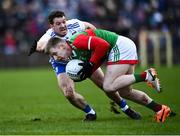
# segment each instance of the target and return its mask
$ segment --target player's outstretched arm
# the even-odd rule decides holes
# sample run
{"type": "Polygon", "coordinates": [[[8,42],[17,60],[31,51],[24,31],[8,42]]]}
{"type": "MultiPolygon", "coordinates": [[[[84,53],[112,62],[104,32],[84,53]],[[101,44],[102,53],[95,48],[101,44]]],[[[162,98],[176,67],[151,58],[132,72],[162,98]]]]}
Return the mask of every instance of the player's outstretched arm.
{"type": "Polygon", "coordinates": [[[94,25],[88,22],[83,22],[85,26],[85,29],[90,29],[95,30],[96,28],[94,25]]]}
{"type": "Polygon", "coordinates": [[[40,53],[44,53],[44,50],[47,43],[47,41],[38,41],[38,42],[35,40],[29,50],[28,55],[29,56],[30,56],[34,53],[36,52],[40,53]]]}
{"type": "Polygon", "coordinates": [[[43,53],[44,53],[45,48],[48,42],[49,41],[45,41],[39,40],[37,43],[36,52],[43,53]]]}

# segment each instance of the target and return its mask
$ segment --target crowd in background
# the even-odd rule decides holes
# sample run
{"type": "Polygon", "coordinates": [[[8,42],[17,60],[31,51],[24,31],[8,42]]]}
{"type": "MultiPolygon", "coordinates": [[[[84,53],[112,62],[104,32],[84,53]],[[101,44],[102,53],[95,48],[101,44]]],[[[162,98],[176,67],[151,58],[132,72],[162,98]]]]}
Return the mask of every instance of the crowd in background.
{"type": "Polygon", "coordinates": [[[138,43],[138,35],[141,29],[145,29],[152,30],[157,29],[161,31],[169,31],[172,35],[174,52],[175,56],[180,57],[180,0],[1,0],[0,5],[0,55],[25,54],[35,39],[39,37],[47,30],[48,26],[47,18],[50,12],[54,10],[59,10],[64,11],[68,18],[78,18],[78,19],[90,22],[99,28],[102,28],[117,32],[119,34],[129,37],[137,43],[138,43]]]}

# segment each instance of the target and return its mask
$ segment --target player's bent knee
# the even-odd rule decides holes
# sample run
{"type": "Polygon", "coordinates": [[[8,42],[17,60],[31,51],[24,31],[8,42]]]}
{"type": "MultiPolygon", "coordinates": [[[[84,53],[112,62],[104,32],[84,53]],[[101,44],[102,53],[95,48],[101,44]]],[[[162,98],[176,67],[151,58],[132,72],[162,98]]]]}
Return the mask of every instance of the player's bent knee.
{"type": "Polygon", "coordinates": [[[68,92],[63,95],[68,99],[74,99],[74,94],[70,92],[68,92]]]}
{"type": "Polygon", "coordinates": [[[106,92],[111,92],[115,91],[113,86],[107,83],[104,83],[103,86],[103,90],[106,92]]]}
{"type": "Polygon", "coordinates": [[[73,89],[67,89],[63,91],[64,95],[67,99],[72,99],[76,96],[74,96],[74,92],[73,89]]]}

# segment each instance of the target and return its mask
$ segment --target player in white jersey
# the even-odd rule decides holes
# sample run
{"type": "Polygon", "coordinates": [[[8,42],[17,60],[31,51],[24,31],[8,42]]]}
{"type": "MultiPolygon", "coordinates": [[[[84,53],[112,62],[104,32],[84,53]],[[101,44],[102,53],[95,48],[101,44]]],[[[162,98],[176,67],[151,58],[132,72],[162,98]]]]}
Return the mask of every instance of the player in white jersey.
{"type": "MultiPolygon", "coordinates": [[[[87,22],[84,22],[77,19],[73,19],[66,21],[66,18],[64,13],[60,11],[53,11],[49,16],[50,29],[48,29],[46,33],[41,37],[37,43],[37,47],[35,46],[32,47],[30,54],[32,54],[35,50],[39,52],[44,52],[44,49],[47,43],[51,37],[58,37],[62,39],[64,39],[68,41],[69,37],[76,33],[84,30],[87,28],[96,29],[93,25],[87,22]]],[[[68,76],[65,72],[65,69],[67,62],[61,60],[63,59],[54,56],[50,58],[50,62],[57,76],[58,84],[60,89],[63,93],[66,98],[68,99],[71,104],[87,113],[85,120],[95,120],[96,118],[96,114],[94,110],[89,106],[85,100],[82,95],[81,95],[75,91],[74,83],[68,76]]],[[[122,99],[118,93],[113,93],[109,92],[111,93],[106,93],[109,98],[110,98],[117,103],[124,112],[126,114],[130,117],[134,119],[140,119],[141,116],[136,112],[130,108],[129,107],[124,99],[122,99]]],[[[95,84],[101,88],[102,88],[103,81],[104,75],[101,69],[99,67],[91,77],[91,79],[95,84]]]]}

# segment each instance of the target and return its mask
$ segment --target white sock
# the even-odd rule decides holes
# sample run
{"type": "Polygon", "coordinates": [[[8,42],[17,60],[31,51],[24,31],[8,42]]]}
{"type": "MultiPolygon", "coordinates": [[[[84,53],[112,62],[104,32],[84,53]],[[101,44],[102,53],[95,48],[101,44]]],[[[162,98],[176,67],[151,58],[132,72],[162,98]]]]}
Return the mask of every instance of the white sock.
{"type": "Polygon", "coordinates": [[[91,107],[91,110],[86,114],[95,114],[95,112],[91,107]]]}
{"type": "Polygon", "coordinates": [[[129,107],[127,104],[124,108],[121,108],[121,110],[125,112],[129,107]]]}

